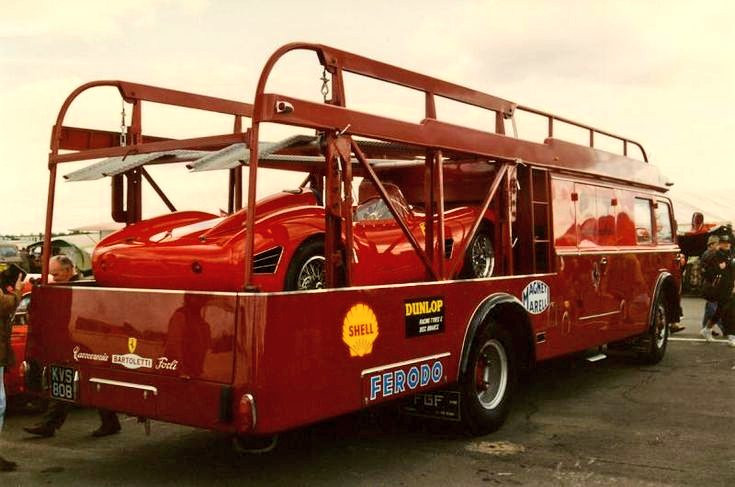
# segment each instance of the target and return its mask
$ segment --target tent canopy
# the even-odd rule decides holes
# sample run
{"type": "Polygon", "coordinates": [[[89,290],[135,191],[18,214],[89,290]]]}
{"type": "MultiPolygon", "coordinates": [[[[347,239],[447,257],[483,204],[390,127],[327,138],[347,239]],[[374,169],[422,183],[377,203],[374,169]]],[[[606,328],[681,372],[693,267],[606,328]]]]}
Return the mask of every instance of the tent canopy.
{"type": "Polygon", "coordinates": [[[704,216],[704,223],[717,226],[735,223],[735,191],[723,189],[697,192],[689,190],[684,190],[674,187],[669,194],[673,203],[680,234],[691,230],[691,220],[693,212],[701,212],[704,216]]]}

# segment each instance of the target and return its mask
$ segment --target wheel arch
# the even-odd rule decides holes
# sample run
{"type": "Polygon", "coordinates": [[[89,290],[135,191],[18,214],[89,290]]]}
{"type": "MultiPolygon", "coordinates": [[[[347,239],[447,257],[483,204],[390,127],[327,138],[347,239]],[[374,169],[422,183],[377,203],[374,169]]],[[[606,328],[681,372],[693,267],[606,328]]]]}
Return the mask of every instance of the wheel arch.
{"type": "Polygon", "coordinates": [[[471,346],[476,336],[489,319],[494,320],[500,326],[508,330],[512,336],[514,347],[513,353],[517,353],[520,365],[525,368],[535,363],[535,351],[531,320],[521,302],[515,296],[505,293],[496,293],[485,298],[475,310],[468,324],[462,347],[459,370],[459,378],[463,375],[467,368],[471,346]]]}
{"type": "Polygon", "coordinates": [[[666,306],[666,317],[668,323],[679,321],[680,297],[679,290],[673,275],[668,272],[661,272],[658,277],[655,285],[648,316],[648,323],[652,321],[655,310],[654,307],[659,297],[662,297],[666,306]]]}

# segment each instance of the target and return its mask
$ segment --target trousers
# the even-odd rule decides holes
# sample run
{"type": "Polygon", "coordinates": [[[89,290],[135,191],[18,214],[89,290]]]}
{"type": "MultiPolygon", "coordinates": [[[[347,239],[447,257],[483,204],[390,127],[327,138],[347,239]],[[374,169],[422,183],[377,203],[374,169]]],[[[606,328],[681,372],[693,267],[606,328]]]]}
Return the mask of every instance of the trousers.
{"type": "MultiPolygon", "coordinates": [[[[62,426],[66,419],[70,408],[70,404],[60,401],[51,400],[48,409],[42,420],[43,424],[51,426],[58,429],[62,426]]],[[[118,420],[115,412],[101,409],[99,409],[98,411],[103,426],[107,426],[117,424],[118,420]]]]}

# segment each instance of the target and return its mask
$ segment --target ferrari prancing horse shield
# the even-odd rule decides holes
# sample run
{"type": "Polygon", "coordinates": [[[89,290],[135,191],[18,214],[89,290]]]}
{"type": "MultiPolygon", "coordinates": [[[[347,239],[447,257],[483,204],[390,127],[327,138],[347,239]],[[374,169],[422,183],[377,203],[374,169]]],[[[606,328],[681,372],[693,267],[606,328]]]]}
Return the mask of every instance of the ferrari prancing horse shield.
{"type": "Polygon", "coordinates": [[[133,354],[135,351],[137,344],[137,339],[134,337],[129,337],[128,340],[128,345],[129,353],[133,354]]]}

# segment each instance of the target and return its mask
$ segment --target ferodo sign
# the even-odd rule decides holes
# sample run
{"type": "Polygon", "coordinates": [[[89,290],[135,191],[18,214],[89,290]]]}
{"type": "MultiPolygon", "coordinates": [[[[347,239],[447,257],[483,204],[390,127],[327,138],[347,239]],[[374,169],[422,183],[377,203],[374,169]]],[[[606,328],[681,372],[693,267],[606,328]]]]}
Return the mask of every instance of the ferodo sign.
{"type": "Polygon", "coordinates": [[[521,300],[525,308],[532,314],[540,314],[548,308],[550,301],[550,288],[545,282],[538,280],[533,280],[523,290],[521,294],[521,300]]]}
{"type": "Polygon", "coordinates": [[[401,395],[408,394],[442,383],[444,379],[445,364],[439,356],[435,358],[424,358],[411,363],[368,370],[363,372],[363,390],[365,402],[371,403],[401,395]]]}
{"type": "Polygon", "coordinates": [[[428,297],[424,298],[413,299],[404,301],[404,309],[406,332],[406,337],[414,337],[443,332],[445,311],[444,300],[442,297],[428,297]]]}

